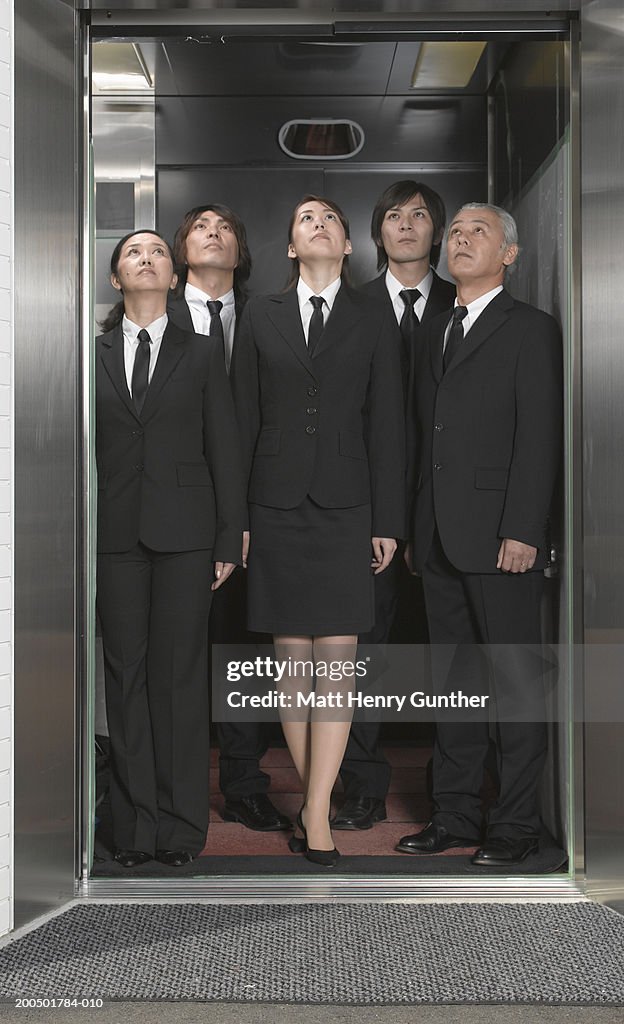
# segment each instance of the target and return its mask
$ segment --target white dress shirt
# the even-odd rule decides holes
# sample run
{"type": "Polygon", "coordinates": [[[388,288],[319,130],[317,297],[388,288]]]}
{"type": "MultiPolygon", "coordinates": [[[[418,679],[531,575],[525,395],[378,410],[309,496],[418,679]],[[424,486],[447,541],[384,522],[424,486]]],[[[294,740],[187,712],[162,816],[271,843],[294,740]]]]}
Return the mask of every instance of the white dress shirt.
{"type": "Polygon", "coordinates": [[[309,325],[314,309],[313,304],[309,301],[311,296],[318,295],[325,300],[322,307],[323,321],[325,324],[330,313],[337,294],[341,285],[341,278],[339,277],[329,284],[322,292],[318,293],[314,292],[300,277],[297,286],[297,293],[301,318],[306,344],[308,343],[309,325]]]}
{"type": "Polygon", "coordinates": [[[188,282],[185,286],[184,297],[189,307],[195,332],[204,335],[209,335],[211,315],[207,306],[207,301],[219,301],[223,304],[220,313],[224,336],[226,367],[229,373],[233,347],[236,317],[234,290],[230,289],[225,295],[214,298],[188,282]]]}
{"type": "MultiPolygon", "coordinates": [[[[470,329],[487,306],[504,288],[500,285],[477,298],[466,307],[468,311],[462,322],[463,329],[465,338],[470,329]]],[[[444,339],[444,349],[446,346],[452,324],[452,318],[446,328],[444,339]]],[[[454,309],[461,304],[456,297],[454,305],[454,309]]]]}
{"type": "MultiPolygon", "coordinates": [[[[139,345],[138,335],[141,328],[124,315],[122,321],[122,329],[124,341],[124,366],[128,391],[132,396],[132,378],[136,353],[139,345]]],[[[159,354],[162,340],[168,321],[167,314],[163,315],[145,327],[151,338],[148,381],[151,381],[159,354]]]]}
{"type": "MultiPolygon", "coordinates": [[[[396,317],[399,325],[406,307],[405,304],[400,296],[400,292],[408,287],[402,284],[388,269],[385,276],[385,283],[390,296],[396,317]]],[[[419,288],[420,296],[414,304],[414,311],[419,321],[423,318],[426,304],[431,288],[433,280],[433,272],[431,268],[422,280],[416,286],[409,286],[419,288]]]]}

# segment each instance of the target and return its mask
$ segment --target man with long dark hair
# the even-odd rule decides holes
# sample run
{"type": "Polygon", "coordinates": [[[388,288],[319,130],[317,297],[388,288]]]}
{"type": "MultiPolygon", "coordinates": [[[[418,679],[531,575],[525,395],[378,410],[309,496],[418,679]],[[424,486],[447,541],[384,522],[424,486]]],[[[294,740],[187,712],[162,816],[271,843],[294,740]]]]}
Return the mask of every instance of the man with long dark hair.
{"type": "Polygon", "coordinates": [[[246,285],[251,269],[251,257],[248,249],[244,224],[234,211],[221,204],[212,204],[194,207],[185,214],[174,240],[174,254],[179,273],[179,280],[175,295],[169,302],[169,314],[181,327],[202,334],[217,334],[223,341],[226,366],[229,370],[236,322],[246,299],[246,285]]]}
{"type": "MultiPolygon", "coordinates": [[[[168,303],[170,318],[181,327],[203,335],[216,336],[223,348],[226,367],[229,371],[237,324],[247,297],[246,286],[251,270],[251,261],[244,224],[235,212],[220,203],[208,203],[191,209],[185,215],[174,239],[174,252],[180,279],[175,295],[168,303]]],[[[267,795],[271,778],[260,769],[259,763],[269,744],[269,730],[263,722],[222,722],[217,727],[220,756],[220,787],[225,799],[224,820],[238,822],[255,831],[275,831],[289,828],[290,820],[277,810],[267,795]]],[[[244,569],[237,569],[231,581],[231,589],[217,594],[211,610],[209,634],[212,644],[237,644],[256,643],[258,638],[250,638],[245,628],[246,604],[246,582],[244,569]]]]}

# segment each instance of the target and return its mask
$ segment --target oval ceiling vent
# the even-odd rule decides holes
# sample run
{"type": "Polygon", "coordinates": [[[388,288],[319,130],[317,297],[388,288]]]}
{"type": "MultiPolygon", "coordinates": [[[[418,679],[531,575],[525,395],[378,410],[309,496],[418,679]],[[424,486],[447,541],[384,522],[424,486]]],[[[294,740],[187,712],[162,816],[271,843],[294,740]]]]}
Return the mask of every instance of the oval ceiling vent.
{"type": "Polygon", "coordinates": [[[366,137],[363,128],[357,123],[348,119],[315,118],[291,120],[282,125],[278,134],[278,141],[282,150],[293,159],[312,160],[342,160],[351,158],[361,151],[366,137]]]}

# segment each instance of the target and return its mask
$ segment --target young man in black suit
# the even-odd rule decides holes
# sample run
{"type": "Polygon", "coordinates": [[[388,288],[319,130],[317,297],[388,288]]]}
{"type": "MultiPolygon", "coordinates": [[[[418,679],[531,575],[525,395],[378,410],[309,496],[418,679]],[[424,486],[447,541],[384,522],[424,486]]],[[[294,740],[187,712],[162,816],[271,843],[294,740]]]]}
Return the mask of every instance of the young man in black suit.
{"type": "MultiPolygon", "coordinates": [[[[415,494],[412,527],[414,567],[422,573],[431,642],[434,683],[438,694],[456,688],[487,695],[490,686],[496,698],[499,793],[487,817],[485,840],[472,859],[476,865],[507,868],[519,864],[537,850],[540,827],[537,792],[546,752],[543,689],[529,645],[540,644],[540,607],[544,569],[548,560],[547,520],[560,459],[562,403],[561,338],[555,319],[532,306],[514,300],[503,286],[506,272],[518,255],[517,226],[507,211],[487,204],[468,204],[459,210],[449,228],[447,250],[448,267],[457,283],[457,299],[452,318],[445,314],[431,322],[425,338],[427,352],[414,383],[417,446],[413,451],[415,494]],[[488,644],[487,664],[481,647],[488,644]]],[[[489,724],[482,713],[466,713],[460,718],[438,718],[433,766],[434,816],[422,832],[401,838],[397,850],[417,854],[433,854],[450,848],[477,845],[481,838],[481,789],[484,759],[489,746],[489,724]]]]}
{"type": "MultiPolygon", "coordinates": [[[[440,195],[424,183],[408,179],[395,182],[379,197],[372,214],[371,235],[377,249],[377,269],[381,274],[360,289],[393,310],[402,335],[403,377],[406,395],[411,366],[421,346],[422,325],[436,315],[452,306],[456,287],[436,274],[446,220],[445,205],[440,195]]],[[[379,747],[379,722],[354,722],[341,772],[345,795],[344,803],[334,818],[333,827],[340,829],[366,829],[386,818],[385,800],[392,770],[379,747]]],[[[404,642],[427,643],[427,636],[421,580],[410,575],[399,552],[386,571],[375,578],[375,627],[359,638],[362,644],[387,644],[398,606],[410,615],[404,642]]]]}
{"type": "MultiPolygon", "coordinates": [[[[176,234],[173,251],[180,271],[180,281],[174,297],[168,302],[168,312],[172,321],[185,329],[215,337],[223,347],[226,368],[229,373],[236,328],[246,300],[245,286],[251,272],[251,261],[244,224],[233,210],[216,203],[196,207],[187,212],[176,234]]],[[[225,799],[224,820],[238,822],[255,831],[276,831],[290,828],[290,820],[276,809],[267,794],[271,778],[260,769],[259,762],[269,746],[269,733],[265,724],[256,722],[218,723],[217,731],[220,754],[220,787],[225,799]]],[[[234,573],[229,586],[216,594],[211,609],[209,637],[213,644],[244,644],[257,642],[257,637],[251,638],[246,630],[246,583],[244,570],[239,568],[234,573]]]]}

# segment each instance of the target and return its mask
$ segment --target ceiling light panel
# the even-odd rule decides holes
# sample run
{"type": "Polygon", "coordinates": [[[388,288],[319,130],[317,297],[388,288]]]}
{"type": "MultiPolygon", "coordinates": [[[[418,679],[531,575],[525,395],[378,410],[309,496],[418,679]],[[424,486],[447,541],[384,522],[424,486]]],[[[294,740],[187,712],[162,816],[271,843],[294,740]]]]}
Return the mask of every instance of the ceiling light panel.
{"type": "Polygon", "coordinates": [[[153,81],[139,45],[135,43],[119,43],[95,42],[92,49],[92,76],[94,92],[118,93],[137,92],[147,92],[153,90],[153,81]]]}
{"type": "Polygon", "coordinates": [[[455,88],[464,88],[469,84],[487,43],[476,41],[426,42],[421,44],[411,78],[410,89],[429,90],[455,88]]]}

